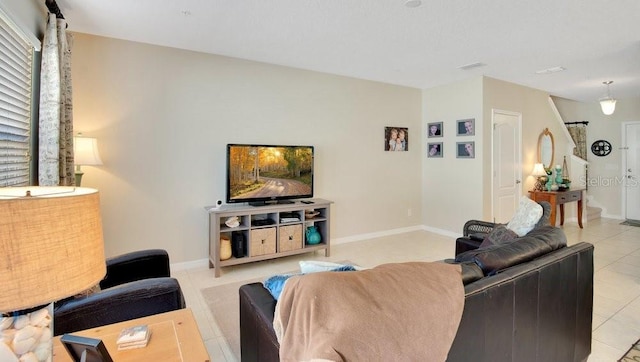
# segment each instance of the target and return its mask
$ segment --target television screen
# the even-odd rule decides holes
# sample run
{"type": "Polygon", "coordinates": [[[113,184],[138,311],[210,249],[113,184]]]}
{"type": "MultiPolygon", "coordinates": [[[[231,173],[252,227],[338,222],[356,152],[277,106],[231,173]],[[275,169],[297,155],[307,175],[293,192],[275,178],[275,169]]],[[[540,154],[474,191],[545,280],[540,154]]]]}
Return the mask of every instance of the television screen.
{"type": "Polygon", "coordinates": [[[227,203],[247,202],[252,203],[263,203],[267,201],[277,201],[313,197],[313,182],[314,150],[313,146],[281,146],[229,144],[227,148],[227,203]]]}

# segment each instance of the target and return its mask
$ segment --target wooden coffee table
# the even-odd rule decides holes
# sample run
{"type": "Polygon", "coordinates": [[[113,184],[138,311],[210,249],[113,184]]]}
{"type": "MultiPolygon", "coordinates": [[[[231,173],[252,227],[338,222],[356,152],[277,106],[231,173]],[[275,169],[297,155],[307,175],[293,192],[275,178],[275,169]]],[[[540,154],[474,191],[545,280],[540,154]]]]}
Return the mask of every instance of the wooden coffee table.
{"type": "MultiPolygon", "coordinates": [[[[189,308],[155,315],[71,333],[80,336],[101,339],[113,360],[118,362],[133,361],[180,361],[209,362],[210,360],[191,310],[189,308]],[[146,347],[137,349],[118,351],[116,343],[116,339],[122,329],[141,324],[147,324],[151,332],[151,337],[146,347]]],[[[56,336],[53,343],[53,361],[58,362],[73,362],[60,340],[60,336],[56,336]]]]}

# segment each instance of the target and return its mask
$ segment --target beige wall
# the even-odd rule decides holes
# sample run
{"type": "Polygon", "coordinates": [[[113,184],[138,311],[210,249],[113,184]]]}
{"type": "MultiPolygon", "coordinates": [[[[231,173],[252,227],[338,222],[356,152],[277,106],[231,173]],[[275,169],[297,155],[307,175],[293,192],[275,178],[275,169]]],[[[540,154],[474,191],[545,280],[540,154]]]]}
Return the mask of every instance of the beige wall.
{"type": "Polygon", "coordinates": [[[616,105],[616,109],[613,115],[607,116],[603,114],[597,101],[586,103],[560,98],[553,98],[558,110],[565,122],[584,121],[589,121],[587,128],[587,159],[589,163],[589,188],[587,193],[589,197],[589,205],[602,208],[604,217],[625,219],[625,211],[623,205],[623,191],[622,182],[624,174],[622,151],[623,143],[622,128],[623,122],[640,122],[640,98],[619,99],[616,105]],[[590,147],[593,142],[601,139],[609,141],[612,145],[612,152],[608,156],[600,157],[596,156],[590,151],[590,147]]]}
{"type": "Polygon", "coordinates": [[[423,91],[424,113],[423,129],[427,130],[427,123],[443,122],[443,138],[428,138],[426,142],[443,142],[443,158],[426,158],[426,144],[423,153],[423,217],[422,221],[427,227],[460,234],[463,225],[467,220],[483,218],[482,196],[483,184],[482,172],[483,162],[483,133],[484,127],[482,108],[482,76],[471,79],[425,90],[423,91]],[[475,141],[476,154],[474,159],[456,159],[456,142],[468,141],[475,141]],[[475,118],[475,136],[456,137],[456,119],[475,118]]]}
{"type": "MultiPolygon", "coordinates": [[[[535,178],[531,176],[534,164],[538,162],[537,144],[539,135],[546,127],[554,134],[555,146],[555,153],[553,164],[562,164],[564,156],[570,155],[567,151],[569,142],[563,130],[564,125],[558,120],[553,110],[548,93],[544,91],[486,77],[484,84],[484,115],[489,121],[486,125],[485,139],[491,139],[491,129],[490,122],[492,109],[496,109],[516,112],[522,114],[522,170],[521,179],[523,183],[523,195],[528,195],[528,191],[533,189],[535,184],[535,178]]],[[[490,184],[491,172],[485,172],[486,183],[489,187],[484,190],[489,195],[491,191],[490,184]]],[[[490,144],[486,149],[487,155],[491,151],[490,144]]],[[[485,215],[491,215],[490,210],[485,210],[485,215]]],[[[485,205],[490,205],[490,199],[485,203],[485,205]]],[[[489,171],[491,160],[484,160],[488,161],[489,171]]]]}
{"type": "Polygon", "coordinates": [[[310,144],[316,147],[315,195],[335,202],[332,208],[332,238],[344,238],[420,225],[421,91],[415,89],[199,53],[75,33],[72,63],[73,74],[75,131],[97,138],[104,166],[84,168],[83,186],[96,187],[101,191],[107,254],[112,255],[131,250],[157,247],[169,250],[173,262],[200,260],[208,256],[208,230],[205,206],[225,197],[225,147],[227,143],[310,144]],[[384,126],[409,127],[409,152],[384,152],[384,126]]]}
{"type": "Polygon", "coordinates": [[[522,117],[522,167],[523,195],[527,195],[529,190],[533,189],[535,181],[530,175],[537,158],[537,142],[539,134],[547,127],[554,134],[556,141],[556,153],[554,162],[561,164],[568,142],[562,130],[562,125],[557,119],[550,103],[548,93],[535,89],[486,77],[476,77],[468,80],[423,91],[424,113],[424,127],[431,122],[444,121],[445,134],[443,138],[445,155],[441,160],[423,156],[423,222],[427,227],[454,233],[460,233],[465,222],[470,219],[492,220],[492,168],[491,163],[492,109],[521,113],[522,117]],[[470,138],[455,136],[455,127],[456,119],[476,118],[476,135],[470,138]],[[469,139],[476,142],[476,159],[457,159],[455,153],[455,144],[469,139]]]}

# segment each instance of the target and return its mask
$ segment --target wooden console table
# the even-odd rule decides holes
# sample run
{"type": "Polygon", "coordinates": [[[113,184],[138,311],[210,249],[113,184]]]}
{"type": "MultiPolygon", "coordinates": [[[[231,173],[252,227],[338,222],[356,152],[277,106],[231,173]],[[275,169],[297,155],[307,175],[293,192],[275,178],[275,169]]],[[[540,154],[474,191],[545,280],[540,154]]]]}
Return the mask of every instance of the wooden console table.
{"type": "Polygon", "coordinates": [[[571,189],[573,190],[561,191],[528,191],[531,195],[531,199],[537,202],[546,201],[550,203],[551,207],[550,224],[555,227],[556,223],[556,214],[557,206],[560,206],[560,225],[564,225],[564,205],[565,203],[577,201],[577,212],[578,224],[580,228],[583,228],[582,219],[583,204],[582,203],[584,189],[571,189]]]}
{"type": "MultiPolygon", "coordinates": [[[[87,337],[101,339],[113,360],[117,362],[136,361],[182,361],[209,362],[210,360],[191,310],[187,308],[99,327],[71,333],[70,334],[87,337]],[[116,341],[122,329],[142,324],[148,325],[151,335],[147,346],[142,348],[118,351],[116,341]]],[[[60,340],[60,336],[56,336],[53,342],[53,362],[73,362],[60,340]]]]}

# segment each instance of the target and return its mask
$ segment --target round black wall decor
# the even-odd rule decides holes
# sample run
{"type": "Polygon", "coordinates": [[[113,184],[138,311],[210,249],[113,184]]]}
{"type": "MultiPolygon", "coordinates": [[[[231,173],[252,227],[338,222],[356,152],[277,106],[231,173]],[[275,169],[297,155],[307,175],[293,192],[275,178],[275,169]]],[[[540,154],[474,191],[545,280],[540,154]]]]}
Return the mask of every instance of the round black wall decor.
{"type": "Polygon", "coordinates": [[[611,152],[612,148],[611,144],[608,141],[604,140],[596,140],[591,146],[591,150],[593,154],[600,157],[609,155],[611,152]]]}

